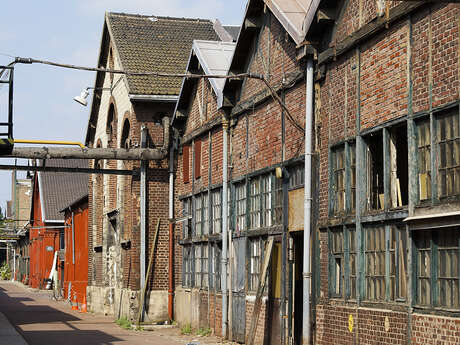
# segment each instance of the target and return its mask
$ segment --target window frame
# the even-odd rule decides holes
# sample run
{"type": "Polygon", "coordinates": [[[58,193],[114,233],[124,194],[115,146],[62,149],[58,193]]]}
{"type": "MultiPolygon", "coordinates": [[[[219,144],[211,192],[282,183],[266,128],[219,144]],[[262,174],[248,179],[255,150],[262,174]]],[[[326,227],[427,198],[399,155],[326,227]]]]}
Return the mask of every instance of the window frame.
{"type": "Polygon", "coordinates": [[[419,230],[415,231],[414,248],[414,255],[416,266],[413,272],[416,295],[417,297],[414,301],[414,305],[419,308],[436,309],[440,309],[460,312],[460,229],[453,227],[448,227],[441,229],[419,230]],[[457,276],[443,277],[442,272],[446,265],[442,265],[441,261],[442,257],[441,253],[445,251],[450,251],[455,253],[456,259],[455,267],[457,272],[457,276]],[[453,306],[451,301],[442,302],[441,281],[445,282],[449,280],[457,282],[456,301],[457,305],[453,306]],[[447,246],[442,243],[448,233],[452,239],[455,246],[447,246]],[[422,286],[421,281],[424,280],[424,285],[429,288],[429,292],[424,295],[420,293],[422,286]],[[428,269],[424,269],[424,275],[421,274],[421,264],[423,260],[428,269]],[[421,252],[425,253],[422,260],[421,252]],[[422,301],[422,297],[428,297],[429,301],[425,298],[422,301]],[[428,266],[426,258],[428,256],[429,260],[428,266]]]}

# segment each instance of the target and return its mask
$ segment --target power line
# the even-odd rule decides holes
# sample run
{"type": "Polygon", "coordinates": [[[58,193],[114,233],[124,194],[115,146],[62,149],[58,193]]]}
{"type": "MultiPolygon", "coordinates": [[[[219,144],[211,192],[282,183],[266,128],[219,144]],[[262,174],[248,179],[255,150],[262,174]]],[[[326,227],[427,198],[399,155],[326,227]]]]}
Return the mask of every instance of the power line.
{"type": "Polygon", "coordinates": [[[90,67],[61,63],[50,61],[31,58],[16,57],[14,61],[9,65],[18,63],[27,64],[33,64],[35,63],[48,65],[63,68],[87,71],[120,74],[131,76],[148,76],[174,78],[183,78],[200,79],[204,78],[217,79],[226,79],[230,80],[235,79],[241,79],[245,78],[256,79],[263,81],[270,92],[273,99],[286,111],[288,120],[292,123],[295,128],[305,134],[305,129],[296,121],[285,104],[267,80],[264,75],[252,73],[243,73],[232,75],[208,75],[187,73],[183,74],[177,73],[147,72],[142,72],[123,70],[110,69],[90,67]]]}

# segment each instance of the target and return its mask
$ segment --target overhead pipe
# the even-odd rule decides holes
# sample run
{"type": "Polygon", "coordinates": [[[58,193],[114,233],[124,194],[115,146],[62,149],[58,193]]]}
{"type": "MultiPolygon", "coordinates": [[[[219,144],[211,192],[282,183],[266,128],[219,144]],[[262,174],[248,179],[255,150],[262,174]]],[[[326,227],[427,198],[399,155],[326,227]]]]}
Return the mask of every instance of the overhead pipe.
{"type": "Polygon", "coordinates": [[[305,153],[304,198],[304,243],[303,272],[303,328],[302,326],[303,333],[302,337],[304,345],[311,345],[310,298],[310,284],[311,280],[310,253],[311,212],[312,202],[311,177],[312,173],[312,130],[313,108],[313,61],[310,56],[307,61],[306,80],[306,105],[305,128],[305,153]]]}
{"type": "Polygon", "coordinates": [[[222,121],[223,139],[223,191],[222,195],[223,199],[222,206],[223,204],[222,217],[222,273],[221,278],[222,300],[222,337],[225,338],[227,333],[227,319],[228,314],[227,303],[227,268],[228,262],[227,258],[228,242],[228,194],[228,124],[228,119],[224,116],[222,121]]]}
{"type": "Polygon", "coordinates": [[[164,137],[164,142],[162,148],[132,148],[128,149],[118,148],[89,148],[85,147],[81,148],[47,147],[14,147],[11,153],[1,157],[10,158],[39,159],[51,159],[55,158],[62,159],[95,159],[118,160],[162,160],[167,157],[168,150],[170,142],[170,136],[169,119],[166,115],[163,119],[164,137]]]}

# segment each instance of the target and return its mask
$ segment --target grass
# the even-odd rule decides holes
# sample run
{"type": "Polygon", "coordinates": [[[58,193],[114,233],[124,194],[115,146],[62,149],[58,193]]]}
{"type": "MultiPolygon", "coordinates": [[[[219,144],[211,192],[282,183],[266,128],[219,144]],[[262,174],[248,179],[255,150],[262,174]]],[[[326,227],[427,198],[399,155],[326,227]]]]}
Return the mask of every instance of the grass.
{"type": "Polygon", "coordinates": [[[207,336],[211,335],[211,329],[209,328],[199,328],[196,333],[198,335],[203,336],[207,336]]]}
{"type": "Polygon", "coordinates": [[[181,329],[181,334],[186,335],[188,335],[192,333],[192,329],[190,324],[188,324],[184,325],[181,329]]]}
{"type": "Polygon", "coordinates": [[[123,328],[128,330],[132,329],[132,325],[130,321],[126,318],[124,317],[116,320],[116,324],[123,328]]]}

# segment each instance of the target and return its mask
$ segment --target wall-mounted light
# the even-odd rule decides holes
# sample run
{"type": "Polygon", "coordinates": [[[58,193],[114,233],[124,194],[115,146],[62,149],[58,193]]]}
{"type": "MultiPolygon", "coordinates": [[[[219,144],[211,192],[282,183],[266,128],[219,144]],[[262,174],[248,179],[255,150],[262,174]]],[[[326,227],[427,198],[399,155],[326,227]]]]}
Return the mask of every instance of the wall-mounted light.
{"type": "Polygon", "coordinates": [[[95,90],[113,90],[110,88],[101,88],[87,87],[86,89],[82,90],[81,94],[78,96],[74,97],[74,100],[80,104],[84,106],[87,106],[87,98],[89,95],[89,91],[90,89],[95,90]]]}

